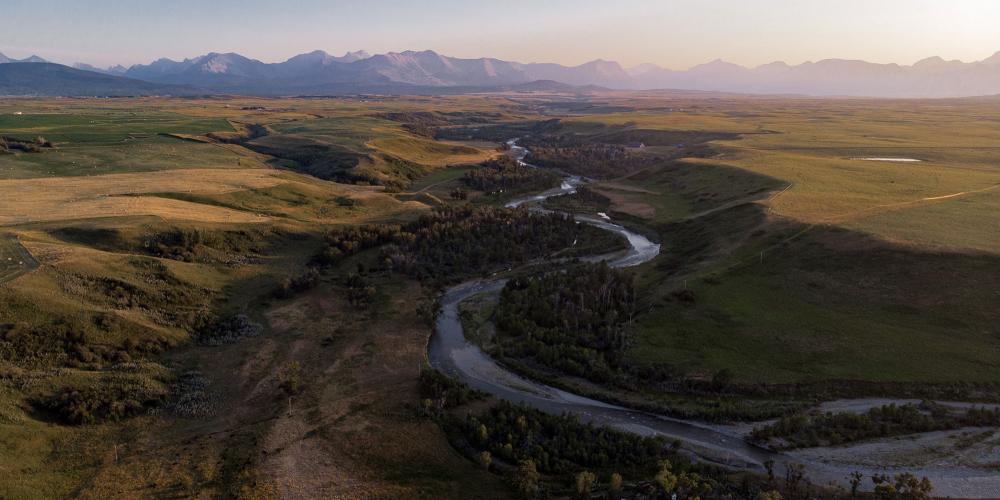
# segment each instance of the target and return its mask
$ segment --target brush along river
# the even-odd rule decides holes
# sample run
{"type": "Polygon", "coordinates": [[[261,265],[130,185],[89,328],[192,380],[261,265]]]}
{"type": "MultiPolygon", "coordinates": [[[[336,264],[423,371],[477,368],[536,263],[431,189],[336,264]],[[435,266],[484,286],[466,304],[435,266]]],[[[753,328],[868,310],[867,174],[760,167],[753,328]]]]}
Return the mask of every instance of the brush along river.
{"type": "MultiPolygon", "coordinates": [[[[645,436],[663,436],[683,443],[683,447],[694,459],[735,469],[764,472],[764,462],[773,461],[776,474],[783,474],[788,463],[804,464],[807,477],[815,484],[836,483],[846,487],[850,472],[859,471],[866,475],[910,472],[918,476],[927,476],[935,484],[935,496],[976,498],[1000,496],[1000,474],[987,468],[969,467],[959,461],[949,464],[936,460],[909,466],[894,466],[878,456],[863,453],[874,445],[870,442],[835,448],[817,448],[781,453],[755,446],[743,440],[747,427],[713,425],[672,418],[610,404],[575,394],[528,379],[505,368],[465,337],[459,314],[459,304],[470,297],[486,293],[498,295],[506,283],[506,279],[470,281],[450,288],[441,298],[441,309],[436,321],[436,329],[428,345],[428,360],[434,368],[467,384],[471,387],[502,399],[554,414],[570,413],[583,421],[645,436]],[[859,452],[856,456],[850,451],[856,448],[859,452]]],[[[599,217],[574,216],[577,221],[620,234],[628,240],[630,248],[623,253],[595,257],[590,260],[605,260],[613,267],[632,267],[648,262],[659,254],[661,247],[645,237],[611,221],[603,215],[599,217]]],[[[511,201],[507,206],[514,207],[541,202],[548,198],[573,193],[584,180],[575,176],[567,176],[560,187],[511,201]]],[[[873,443],[904,451],[912,440],[890,439],[873,443]]],[[[510,140],[511,154],[520,162],[526,157],[528,151],[510,140]]],[[[863,487],[871,489],[871,482],[866,480],[863,487]]]]}

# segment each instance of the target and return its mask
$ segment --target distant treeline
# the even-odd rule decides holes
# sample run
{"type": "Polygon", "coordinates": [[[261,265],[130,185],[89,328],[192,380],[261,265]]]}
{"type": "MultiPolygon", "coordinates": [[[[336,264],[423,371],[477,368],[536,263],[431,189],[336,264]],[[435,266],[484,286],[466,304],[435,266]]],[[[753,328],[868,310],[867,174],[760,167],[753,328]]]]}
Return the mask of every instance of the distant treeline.
{"type": "Polygon", "coordinates": [[[531,122],[513,122],[490,125],[441,127],[437,130],[436,137],[440,139],[461,140],[487,140],[501,142],[514,137],[520,138],[519,143],[530,150],[530,162],[540,166],[556,168],[588,177],[601,178],[617,176],[671,160],[696,157],[709,157],[717,153],[709,142],[719,140],[737,140],[741,134],[692,130],[667,130],[638,128],[636,122],[618,125],[590,124],[583,129],[556,119],[531,122]],[[639,151],[645,147],[657,147],[653,153],[639,151]]]}
{"type": "Polygon", "coordinates": [[[550,415],[506,402],[500,402],[479,416],[468,416],[461,424],[460,433],[475,449],[489,451],[494,457],[513,463],[526,459],[533,459],[540,472],[559,474],[575,472],[581,468],[608,469],[636,474],[653,474],[660,460],[677,457],[664,437],[650,438],[581,423],[575,417],[550,415]]]}
{"type": "Polygon", "coordinates": [[[484,162],[477,168],[467,171],[462,178],[463,183],[472,189],[492,194],[507,192],[541,191],[559,186],[561,177],[551,172],[526,166],[507,156],[503,156],[484,162]]]}
{"type": "Polygon", "coordinates": [[[836,445],[863,440],[976,426],[991,427],[1000,426],[1000,409],[970,407],[964,411],[956,411],[932,402],[924,402],[919,406],[911,404],[899,405],[891,404],[874,408],[863,414],[843,412],[811,416],[799,415],[781,418],[773,424],[755,429],[749,438],[753,441],[768,444],[773,447],[783,449],[836,445]]]}
{"type": "Polygon", "coordinates": [[[425,281],[442,283],[466,276],[519,265],[569,249],[581,240],[605,243],[608,248],[621,244],[619,237],[584,224],[578,224],[570,217],[558,214],[536,214],[524,209],[511,209],[465,205],[440,207],[412,222],[402,225],[368,225],[334,230],[326,236],[327,247],[318,258],[322,264],[334,264],[346,257],[367,249],[382,247],[382,262],[388,267],[425,281]]]}
{"type": "Polygon", "coordinates": [[[647,437],[583,423],[571,415],[555,416],[505,402],[501,402],[480,414],[461,417],[450,415],[441,421],[454,446],[476,460],[480,467],[505,474],[522,498],[637,498],[658,499],[681,498],[782,498],[778,491],[788,494],[790,498],[811,498],[815,490],[801,474],[792,474],[783,482],[745,474],[741,481],[735,481],[724,471],[713,466],[693,463],[680,454],[680,441],[668,442],[664,437],[647,437]]]}
{"type": "Polygon", "coordinates": [[[538,145],[530,147],[530,162],[542,167],[557,168],[588,177],[604,178],[626,174],[650,165],[655,160],[648,156],[635,154],[624,146],[611,144],[584,144],[568,146],[557,146],[553,147],[538,145]]]}

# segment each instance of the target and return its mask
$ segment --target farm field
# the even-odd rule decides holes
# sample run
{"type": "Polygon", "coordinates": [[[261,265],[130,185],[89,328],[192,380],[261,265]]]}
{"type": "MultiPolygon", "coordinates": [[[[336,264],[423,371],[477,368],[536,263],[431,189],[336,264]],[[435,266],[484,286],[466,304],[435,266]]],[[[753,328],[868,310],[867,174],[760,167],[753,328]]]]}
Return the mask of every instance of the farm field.
{"type": "MultiPolygon", "coordinates": [[[[663,245],[659,256],[634,271],[638,311],[629,327],[621,362],[640,373],[661,373],[716,392],[695,397],[653,383],[623,388],[539,368],[548,380],[633,403],[688,408],[701,417],[730,401],[770,411],[836,397],[952,397],[996,401],[1000,345],[1000,99],[898,101],[787,99],[669,93],[558,94],[525,92],[494,95],[272,99],[224,97],[200,99],[0,99],[0,135],[49,147],[0,155],[0,445],[0,497],[143,496],[151,489],[174,496],[287,497],[307,492],[315,496],[365,497],[508,498],[515,494],[499,476],[481,469],[430,414],[438,415],[420,380],[441,284],[401,270],[419,260],[400,249],[430,234],[472,234],[483,227],[448,226],[447,218],[389,239],[341,241],[335,235],[394,233],[438,209],[493,208],[507,199],[471,189],[464,175],[502,153],[501,142],[517,136],[562,170],[596,173],[581,194],[550,200],[550,206],[596,215],[600,211],[663,245]],[[907,158],[918,162],[869,161],[862,158],[907,158]]],[[[501,248],[475,255],[475,244],[455,245],[481,259],[486,274],[501,248]]],[[[497,401],[487,398],[455,412],[482,411],[497,401]]]]}

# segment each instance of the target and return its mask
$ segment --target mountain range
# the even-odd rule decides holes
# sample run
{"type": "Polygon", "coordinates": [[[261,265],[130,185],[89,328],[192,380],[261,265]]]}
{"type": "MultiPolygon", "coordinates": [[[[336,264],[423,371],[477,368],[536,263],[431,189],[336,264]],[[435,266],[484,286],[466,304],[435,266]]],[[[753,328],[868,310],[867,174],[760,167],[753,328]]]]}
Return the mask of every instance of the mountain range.
{"type": "MultiPolygon", "coordinates": [[[[181,61],[160,59],[147,65],[120,66],[104,69],[78,63],[77,70],[189,89],[201,89],[205,92],[263,95],[321,95],[367,92],[393,93],[467,91],[491,89],[552,88],[556,82],[572,87],[597,87],[628,90],[675,89],[764,94],[785,94],[890,97],[952,97],[1000,94],[1000,52],[985,60],[968,63],[931,57],[912,65],[879,64],[856,60],[832,59],[793,65],[777,62],[750,68],[718,60],[685,70],[672,70],[649,64],[626,69],[614,61],[597,60],[574,67],[551,63],[520,63],[491,58],[465,59],[445,56],[432,51],[409,51],[372,55],[362,51],[333,56],[321,50],[295,56],[281,63],[266,63],[234,53],[212,53],[181,61]]],[[[0,55],[0,63],[45,61],[35,57],[18,61],[0,55]]]]}
{"type": "Polygon", "coordinates": [[[0,52],[0,64],[13,63],[42,63],[49,62],[44,59],[35,55],[33,55],[27,58],[18,60],[19,59],[11,59],[0,52]]]}
{"type": "Polygon", "coordinates": [[[81,70],[62,65],[42,62],[33,63],[0,63],[0,96],[141,96],[164,95],[182,96],[203,95],[211,92],[182,85],[169,85],[81,70]]]}

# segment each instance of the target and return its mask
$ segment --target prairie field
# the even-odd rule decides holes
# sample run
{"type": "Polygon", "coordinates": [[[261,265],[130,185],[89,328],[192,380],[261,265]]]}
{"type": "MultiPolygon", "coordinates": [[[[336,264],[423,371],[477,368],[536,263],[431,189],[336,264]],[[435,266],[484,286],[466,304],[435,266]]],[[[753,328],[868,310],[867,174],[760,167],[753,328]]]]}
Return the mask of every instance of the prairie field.
{"type": "MultiPolygon", "coordinates": [[[[618,126],[669,131],[740,132],[739,139],[714,141],[715,155],[682,159],[598,183],[593,188],[609,198],[612,209],[661,234],[666,251],[639,279],[660,303],[639,324],[633,358],[641,362],[673,364],[706,377],[725,367],[746,381],[783,383],[840,380],[936,382],[997,381],[995,371],[982,368],[997,365],[997,265],[1000,261],[1000,136],[997,100],[939,101],[894,101],[725,99],[677,104],[674,112],[573,117],[568,127],[582,131],[618,126]],[[669,297],[677,289],[689,289],[696,300],[683,304],[669,297]],[[915,159],[919,162],[869,161],[871,157],[915,159]],[[711,241],[711,251],[699,247],[711,241]]],[[[663,155],[670,147],[646,146],[644,154],[663,155]]]]}
{"type": "MultiPolygon", "coordinates": [[[[0,135],[24,142],[44,138],[52,147],[0,155],[0,374],[0,443],[11,452],[1,464],[0,497],[34,497],[132,495],[150,486],[180,492],[192,481],[226,495],[251,487],[259,467],[270,469],[277,465],[255,463],[262,445],[240,440],[271,434],[254,422],[283,406],[272,404],[273,392],[266,392],[250,407],[253,396],[234,389],[238,384],[273,383],[277,360],[246,358],[246,349],[279,350],[286,363],[300,354],[273,343],[243,345],[221,350],[202,347],[194,337],[204,320],[245,312],[271,332],[305,337],[311,344],[326,340],[328,325],[309,325],[304,316],[278,330],[270,326],[272,292],[286,279],[302,272],[327,227],[410,219],[427,210],[429,205],[389,195],[384,186],[331,182],[300,172],[300,164],[246,147],[248,124],[259,124],[282,141],[308,140],[347,150],[364,165],[403,164],[386,175],[418,176],[455,163],[472,163],[492,154],[491,148],[440,142],[405,132],[394,122],[368,117],[382,111],[330,102],[254,100],[52,100],[0,101],[0,135]],[[64,388],[101,394],[119,390],[113,377],[131,377],[127,391],[141,401],[159,400],[172,391],[183,366],[196,368],[213,380],[212,403],[226,409],[192,427],[173,413],[70,427],[38,403],[64,388]],[[238,434],[226,441],[227,428],[238,434]]],[[[391,474],[375,486],[339,484],[360,471],[359,463],[400,451],[387,449],[338,465],[344,469],[328,487],[338,491],[407,491],[415,485],[443,484],[450,475],[427,474],[400,462],[402,476],[368,466],[366,475],[391,474]]],[[[464,464],[439,434],[431,432],[427,446],[451,456],[440,466],[450,468],[464,464]]],[[[279,425],[269,443],[308,431],[299,420],[279,425]]],[[[415,335],[413,339],[410,367],[417,368],[423,342],[415,335]]],[[[358,422],[382,412],[357,402],[358,422]]],[[[315,320],[328,322],[342,314],[339,309],[325,312],[315,320]]],[[[260,484],[257,489],[297,487],[289,482],[260,484]]],[[[310,406],[329,399],[318,384],[310,389],[319,397],[310,406]]],[[[309,371],[323,369],[310,359],[309,371]]],[[[404,376],[399,384],[416,384],[404,376]]]]}

